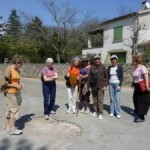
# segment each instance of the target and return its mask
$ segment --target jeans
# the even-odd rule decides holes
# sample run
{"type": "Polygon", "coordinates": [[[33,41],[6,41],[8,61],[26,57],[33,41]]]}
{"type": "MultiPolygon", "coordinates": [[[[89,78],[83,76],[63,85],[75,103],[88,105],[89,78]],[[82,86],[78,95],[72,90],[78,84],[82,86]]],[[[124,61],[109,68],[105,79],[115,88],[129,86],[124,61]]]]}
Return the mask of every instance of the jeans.
{"type": "Polygon", "coordinates": [[[54,109],[55,100],[56,94],[56,85],[55,81],[50,81],[52,82],[42,82],[43,95],[44,99],[44,114],[47,115],[54,109]]]}
{"type": "Polygon", "coordinates": [[[121,92],[122,91],[118,90],[119,83],[109,83],[109,88],[110,102],[110,113],[112,114],[116,113],[116,115],[121,115],[121,109],[120,100],[121,92]]]}

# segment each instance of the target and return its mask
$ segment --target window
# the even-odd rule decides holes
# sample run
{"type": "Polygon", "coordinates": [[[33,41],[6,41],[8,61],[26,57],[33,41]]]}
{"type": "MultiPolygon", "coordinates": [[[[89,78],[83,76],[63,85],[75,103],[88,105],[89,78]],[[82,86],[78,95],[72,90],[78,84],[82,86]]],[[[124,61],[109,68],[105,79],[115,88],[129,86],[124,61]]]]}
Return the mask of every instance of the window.
{"type": "Polygon", "coordinates": [[[112,41],[117,42],[122,42],[122,36],[123,30],[123,26],[118,27],[114,28],[114,40],[112,41]]]}

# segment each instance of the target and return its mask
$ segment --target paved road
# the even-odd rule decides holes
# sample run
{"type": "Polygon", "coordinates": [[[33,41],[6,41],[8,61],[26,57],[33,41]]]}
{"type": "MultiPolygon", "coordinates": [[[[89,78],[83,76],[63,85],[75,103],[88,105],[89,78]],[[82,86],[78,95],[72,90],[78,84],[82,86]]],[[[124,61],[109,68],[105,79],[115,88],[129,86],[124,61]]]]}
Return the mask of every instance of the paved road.
{"type": "Polygon", "coordinates": [[[77,124],[81,127],[81,135],[73,135],[73,131],[69,129],[67,125],[62,128],[58,128],[61,123],[55,124],[52,128],[53,121],[45,121],[43,118],[43,99],[41,91],[41,84],[40,80],[34,79],[23,79],[24,87],[22,91],[23,102],[22,104],[20,117],[17,124],[20,128],[24,129],[23,135],[17,136],[13,136],[7,135],[3,129],[4,127],[5,100],[1,93],[0,98],[0,150],[85,150],[83,149],[89,150],[93,149],[98,150],[137,150],[149,150],[150,144],[149,140],[150,138],[150,114],[148,114],[144,123],[133,123],[133,116],[129,112],[133,109],[132,98],[132,94],[133,90],[129,88],[123,88],[122,93],[122,118],[118,119],[115,117],[110,117],[108,113],[109,105],[109,99],[108,90],[105,94],[104,115],[104,120],[99,120],[96,118],[91,116],[91,113],[87,114],[83,114],[79,113],[78,117],[72,114],[66,115],[66,107],[67,99],[66,90],[65,86],[63,82],[57,82],[57,92],[56,105],[57,111],[56,115],[51,116],[56,120],[62,120],[77,124]]]}

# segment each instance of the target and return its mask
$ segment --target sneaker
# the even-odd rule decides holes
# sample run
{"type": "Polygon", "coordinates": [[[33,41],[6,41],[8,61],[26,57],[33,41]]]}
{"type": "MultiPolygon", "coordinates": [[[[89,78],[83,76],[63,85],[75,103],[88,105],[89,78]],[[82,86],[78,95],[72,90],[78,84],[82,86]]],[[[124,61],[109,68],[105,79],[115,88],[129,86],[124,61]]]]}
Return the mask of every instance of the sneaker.
{"type": "Polygon", "coordinates": [[[122,117],[119,115],[115,116],[119,119],[122,117]]]}
{"type": "Polygon", "coordinates": [[[92,114],[93,117],[96,117],[97,115],[96,111],[95,113],[94,111],[92,114]]]}
{"type": "Polygon", "coordinates": [[[76,109],[74,107],[73,109],[73,114],[77,113],[76,112],[76,109]]]}
{"type": "Polygon", "coordinates": [[[98,117],[99,120],[102,120],[103,118],[102,114],[101,116],[100,114],[98,117]]]}
{"type": "Polygon", "coordinates": [[[45,120],[49,120],[49,116],[47,115],[45,115],[45,120]]]}
{"type": "Polygon", "coordinates": [[[71,113],[72,108],[70,107],[67,111],[66,113],[68,114],[71,113]]]}
{"type": "Polygon", "coordinates": [[[12,128],[9,133],[11,135],[18,135],[22,134],[22,130],[20,130],[16,128],[12,128]]]}
{"type": "Polygon", "coordinates": [[[7,132],[5,133],[9,133],[11,131],[10,128],[5,128],[4,130],[7,132]]]}
{"type": "Polygon", "coordinates": [[[89,113],[89,109],[88,108],[85,110],[85,114],[88,114],[89,113]]]}
{"type": "Polygon", "coordinates": [[[138,123],[141,122],[145,121],[145,119],[141,119],[140,117],[135,117],[134,122],[138,123]]]}
{"type": "Polygon", "coordinates": [[[50,110],[50,114],[56,114],[56,112],[52,110],[51,112],[50,110]]]}
{"type": "Polygon", "coordinates": [[[83,107],[80,112],[83,113],[85,112],[85,108],[83,107]]]}
{"type": "Polygon", "coordinates": [[[110,113],[111,118],[113,116],[115,115],[112,113],[110,113]]]}

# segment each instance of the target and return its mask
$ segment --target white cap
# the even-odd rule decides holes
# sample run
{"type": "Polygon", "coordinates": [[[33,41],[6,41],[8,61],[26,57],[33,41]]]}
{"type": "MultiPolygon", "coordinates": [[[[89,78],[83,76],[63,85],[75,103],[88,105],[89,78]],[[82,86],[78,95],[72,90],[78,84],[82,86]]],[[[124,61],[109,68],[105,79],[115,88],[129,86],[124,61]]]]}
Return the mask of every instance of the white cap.
{"type": "Polygon", "coordinates": [[[102,58],[98,55],[96,55],[95,54],[94,59],[98,59],[96,58],[100,59],[102,58]]]}
{"type": "Polygon", "coordinates": [[[114,58],[116,58],[118,61],[118,57],[116,55],[112,55],[110,58],[110,60],[114,58]]]}
{"type": "Polygon", "coordinates": [[[46,61],[46,63],[53,63],[53,59],[51,58],[47,58],[46,61]]]}

